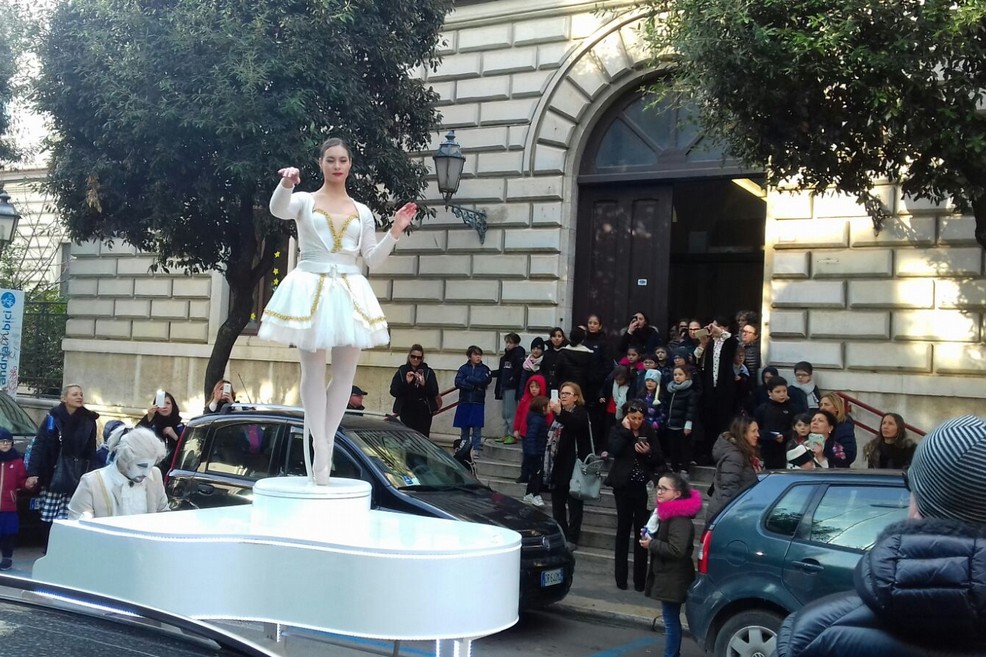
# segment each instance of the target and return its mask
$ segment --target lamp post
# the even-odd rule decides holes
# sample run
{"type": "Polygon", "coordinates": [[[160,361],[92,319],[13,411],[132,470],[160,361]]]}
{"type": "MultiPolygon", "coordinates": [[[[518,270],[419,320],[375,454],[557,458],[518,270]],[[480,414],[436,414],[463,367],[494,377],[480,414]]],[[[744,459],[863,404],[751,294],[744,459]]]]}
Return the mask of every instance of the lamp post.
{"type": "Polygon", "coordinates": [[[0,185],[0,255],[2,253],[7,244],[11,242],[16,235],[16,231],[20,216],[16,209],[10,202],[10,196],[0,185]]]}
{"type": "Polygon", "coordinates": [[[443,196],[446,209],[450,209],[454,215],[463,221],[467,225],[475,229],[479,236],[481,244],[484,244],[487,227],[486,213],[464,208],[450,204],[451,198],[457,191],[465,162],[465,158],[455,140],[454,130],[449,130],[444,141],[433,156],[436,172],[438,189],[443,196]]]}

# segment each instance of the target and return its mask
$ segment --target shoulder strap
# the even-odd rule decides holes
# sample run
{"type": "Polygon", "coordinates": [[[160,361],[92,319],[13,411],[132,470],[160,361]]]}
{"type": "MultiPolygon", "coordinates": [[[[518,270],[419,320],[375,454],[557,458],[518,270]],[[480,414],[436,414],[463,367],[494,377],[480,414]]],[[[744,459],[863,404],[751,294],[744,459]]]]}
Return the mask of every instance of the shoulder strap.
{"type": "Polygon", "coordinates": [[[594,456],[596,453],[592,428],[592,422],[590,417],[588,411],[586,411],[587,421],[589,431],[591,452],[594,456]]]}
{"type": "Polygon", "coordinates": [[[112,515],[115,513],[113,502],[103,480],[102,473],[97,472],[94,477],[98,483],[99,490],[109,513],[112,515]]]}

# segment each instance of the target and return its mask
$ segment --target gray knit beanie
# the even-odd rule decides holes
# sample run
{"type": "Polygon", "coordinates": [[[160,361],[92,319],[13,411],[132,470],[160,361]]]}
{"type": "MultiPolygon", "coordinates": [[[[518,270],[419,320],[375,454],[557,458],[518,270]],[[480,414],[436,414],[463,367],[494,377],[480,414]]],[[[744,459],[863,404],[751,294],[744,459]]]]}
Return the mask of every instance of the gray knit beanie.
{"type": "Polygon", "coordinates": [[[986,524],[986,419],[967,415],[948,420],[931,431],[919,444],[907,473],[909,482],[919,511],[923,517],[953,519],[961,521],[986,524]]]}

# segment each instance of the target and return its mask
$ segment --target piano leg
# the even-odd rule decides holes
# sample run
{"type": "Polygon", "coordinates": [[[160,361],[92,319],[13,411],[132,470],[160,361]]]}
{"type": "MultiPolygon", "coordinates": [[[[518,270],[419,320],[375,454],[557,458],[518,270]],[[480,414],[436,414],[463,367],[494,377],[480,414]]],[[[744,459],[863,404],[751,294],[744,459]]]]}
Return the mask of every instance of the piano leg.
{"type": "Polygon", "coordinates": [[[471,650],[472,638],[466,638],[464,639],[445,639],[436,641],[436,657],[471,657],[471,650]]]}
{"type": "Polygon", "coordinates": [[[264,622],[262,625],[265,638],[274,641],[279,645],[283,645],[285,643],[286,637],[283,631],[283,625],[279,623],[274,623],[264,622]]]}

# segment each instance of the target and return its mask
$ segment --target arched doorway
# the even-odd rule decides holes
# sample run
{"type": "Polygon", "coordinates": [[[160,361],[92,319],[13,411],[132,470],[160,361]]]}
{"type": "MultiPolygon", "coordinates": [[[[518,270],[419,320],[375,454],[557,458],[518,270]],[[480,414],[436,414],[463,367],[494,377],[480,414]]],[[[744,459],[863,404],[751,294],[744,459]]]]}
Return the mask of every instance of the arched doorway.
{"type": "Polygon", "coordinates": [[[740,165],[709,144],[688,110],[672,106],[646,107],[654,99],[637,91],[622,98],[606,112],[589,138],[580,166],[573,309],[578,324],[590,313],[598,314],[612,334],[618,333],[632,313],[642,309],[663,334],[678,317],[710,318],[715,314],[733,315],[739,309],[760,310],[762,302],[765,203],[758,191],[763,176],[740,165]]]}

